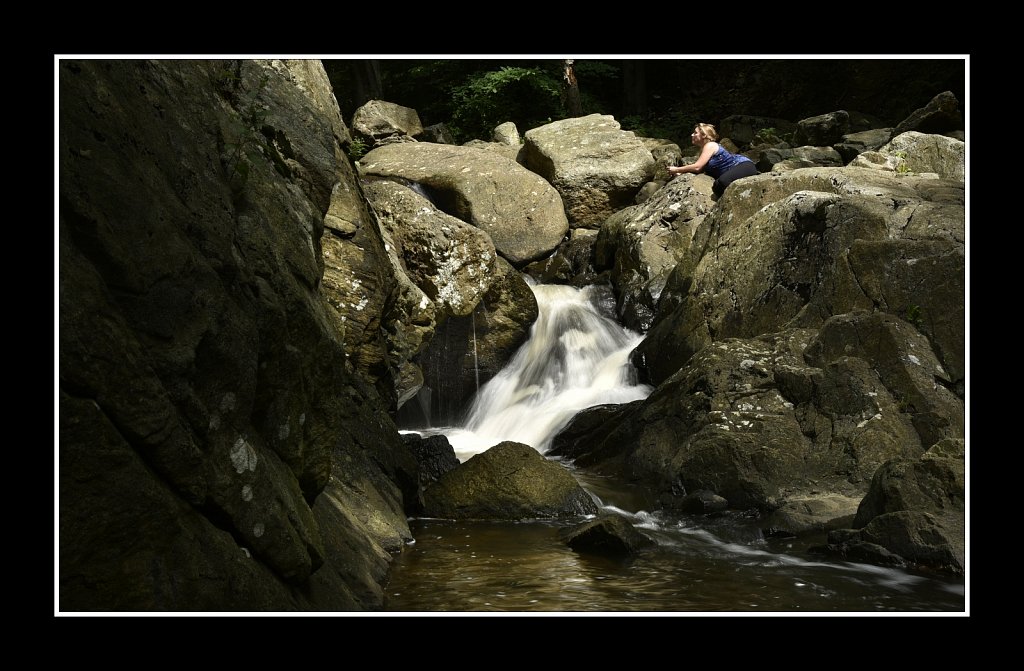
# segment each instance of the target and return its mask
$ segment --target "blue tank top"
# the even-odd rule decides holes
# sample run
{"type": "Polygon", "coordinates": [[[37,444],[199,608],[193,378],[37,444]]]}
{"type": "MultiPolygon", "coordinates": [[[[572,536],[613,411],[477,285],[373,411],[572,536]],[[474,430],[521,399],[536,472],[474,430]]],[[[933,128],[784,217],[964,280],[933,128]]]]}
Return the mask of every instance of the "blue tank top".
{"type": "Polygon", "coordinates": [[[716,152],[708,161],[705,165],[704,173],[716,179],[731,168],[743,162],[751,162],[751,159],[741,155],[733,154],[726,150],[723,146],[719,145],[719,149],[716,152]]]}

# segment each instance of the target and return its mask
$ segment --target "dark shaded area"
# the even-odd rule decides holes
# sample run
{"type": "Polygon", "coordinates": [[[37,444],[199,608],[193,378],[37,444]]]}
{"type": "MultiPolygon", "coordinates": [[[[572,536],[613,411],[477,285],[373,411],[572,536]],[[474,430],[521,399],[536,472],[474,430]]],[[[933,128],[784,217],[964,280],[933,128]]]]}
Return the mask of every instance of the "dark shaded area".
{"type": "MultiPolygon", "coordinates": [[[[647,135],[685,142],[694,122],[703,121],[718,124],[724,117],[739,114],[774,117],[794,121],[838,110],[869,111],[888,126],[894,126],[941,92],[949,90],[963,102],[966,90],[966,60],[962,57],[889,59],[707,59],[675,58],[575,60],[575,70],[585,113],[613,114],[624,126],[647,135]]],[[[425,126],[450,120],[457,112],[452,91],[477,74],[506,67],[540,68],[558,84],[563,66],[560,60],[498,59],[400,60],[379,60],[383,99],[418,110],[425,126]]],[[[344,119],[349,120],[359,104],[350,92],[354,91],[351,60],[324,60],[325,67],[335,89],[344,119]]],[[[526,95],[516,98],[505,119],[520,123],[527,119],[563,118],[566,110],[544,97],[526,95]]],[[[475,129],[482,140],[490,128],[475,129]]]]}

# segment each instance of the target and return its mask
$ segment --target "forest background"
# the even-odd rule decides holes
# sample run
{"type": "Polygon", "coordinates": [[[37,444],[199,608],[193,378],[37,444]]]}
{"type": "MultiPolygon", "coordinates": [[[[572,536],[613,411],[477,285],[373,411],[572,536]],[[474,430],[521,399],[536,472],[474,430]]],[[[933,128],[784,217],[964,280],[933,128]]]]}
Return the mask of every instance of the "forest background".
{"type": "Polygon", "coordinates": [[[417,110],[424,127],[444,122],[458,144],[473,139],[490,140],[493,127],[511,120],[521,132],[558,119],[595,113],[613,115],[623,128],[643,136],[667,139],[688,147],[690,130],[697,121],[716,124],[729,115],[773,117],[793,122],[841,109],[869,114],[883,126],[893,126],[943,91],[950,91],[965,105],[967,60],[962,56],[869,58],[708,58],[680,57],[589,59],[450,58],[446,59],[323,59],[344,118],[350,121],[355,110],[370,99],[381,99],[417,110]]]}

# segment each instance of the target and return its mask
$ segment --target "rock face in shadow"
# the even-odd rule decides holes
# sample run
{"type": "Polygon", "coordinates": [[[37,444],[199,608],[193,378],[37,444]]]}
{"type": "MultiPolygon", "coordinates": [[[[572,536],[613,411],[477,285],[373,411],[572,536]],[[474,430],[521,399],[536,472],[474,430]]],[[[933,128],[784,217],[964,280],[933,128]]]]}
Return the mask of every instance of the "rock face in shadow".
{"type": "Polygon", "coordinates": [[[645,548],[654,546],[655,542],[636,529],[625,519],[617,515],[608,515],[560,532],[560,536],[567,545],[578,552],[614,557],[625,557],[636,554],[645,548]]]}
{"type": "Polygon", "coordinates": [[[895,459],[882,466],[874,476],[870,489],[860,505],[851,528],[839,530],[829,534],[827,550],[845,557],[881,555],[891,562],[895,555],[902,563],[963,574],[966,565],[965,506],[965,453],[963,440],[944,440],[937,443],[918,459],[895,459]]]}
{"type": "Polygon", "coordinates": [[[418,395],[404,406],[399,415],[401,426],[409,428],[421,428],[452,425],[462,421],[473,397],[481,387],[499,373],[529,336],[530,329],[538,315],[537,300],[526,280],[504,259],[498,257],[488,290],[470,315],[449,317],[437,326],[432,339],[414,361],[423,370],[423,383],[418,395]]]}
{"type": "MultiPolygon", "coordinates": [[[[351,372],[337,314],[322,294],[324,222],[338,191],[359,192],[340,145],[349,137],[319,61],[64,61],[59,63],[59,306],[60,310],[59,607],[76,611],[364,610],[378,608],[390,552],[410,537],[398,481],[415,475],[415,467],[375,391],[351,372]]],[[[363,219],[366,206],[337,225],[363,219]]]]}
{"type": "Polygon", "coordinates": [[[436,483],[427,488],[424,494],[424,512],[425,516],[453,519],[514,520],[545,518],[562,518],[596,514],[597,507],[592,498],[563,466],[547,460],[530,446],[513,442],[503,442],[473,457],[457,468],[442,475],[436,483]]]}

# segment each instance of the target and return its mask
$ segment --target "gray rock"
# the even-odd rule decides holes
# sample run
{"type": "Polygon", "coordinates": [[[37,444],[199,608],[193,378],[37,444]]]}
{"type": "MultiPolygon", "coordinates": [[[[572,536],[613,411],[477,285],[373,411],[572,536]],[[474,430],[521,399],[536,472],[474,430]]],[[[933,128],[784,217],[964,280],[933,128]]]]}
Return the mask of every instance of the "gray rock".
{"type": "Polygon", "coordinates": [[[442,435],[421,436],[417,434],[404,434],[403,439],[404,443],[411,449],[419,468],[419,481],[422,486],[435,482],[444,474],[458,467],[460,463],[446,436],[442,435]]]}
{"type": "MultiPolygon", "coordinates": [[[[778,174],[754,176],[743,180],[743,189],[730,189],[694,231],[675,282],[689,292],[685,302],[673,297],[671,314],[659,308],[654,328],[638,349],[638,357],[663,370],[649,377],[656,382],[672,372],[672,368],[710,342],[712,337],[746,336],[772,332],[787,326],[817,327],[830,315],[876,305],[858,286],[861,276],[850,271],[849,260],[859,245],[893,244],[893,259],[876,262],[880,280],[886,268],[901,281],[888,274],[882,283],[900,309],[941,304],[954,309],[945,318],[932,311],[947,343],[936,347],[945,366],[956,368],[958,320],[956,289],[963,276],[957,269],[960,246],[955,243],[930,243],[927,262],[921,263],[924,243],[913,243],[908,239],[926,230],[931,238],[956,237],[964,219],[958,181],[893,177],[877,171],[851,168],[815,168],[778,174]],[[921,283],[919,275],[935,271],[936,284],[921,283]],[[922,222],[908,223],[912,212],[923,215],[922,222]],[[939,280],[938,272],[952,273],[939,280]]],[[[599,269],[603,257],[600,245],[595,252],[599,269]]]]}
{"type": "Polygon", "coordinates": [[[421,385],[421,374],[409,362],[431,338],[436,322],[436,306],[409,277],[396,256],[390,235],[380,224],[352,178],[352,182],[341,181],[334,191],[326,219],[329,227],[322,241],[324,267],[322,289],[337,331],[343,339],[348,362],[391,405],[398,407],[421,385]]]}
{"type": "Polygon", "coordinates": [[[402,420],[403,425],[427,427],[448,425],[461,419],[475,393],[502,369],[528,337],[530,328],[539,314],[536,298],[521,274],[499,257],[489,289],[473,312],[466,317],[451,317],[439,324],[431,341],[415,360],[423,371],[423,387],[415,403],[409,403],[402,420]]]}
{"type": "Polygon", "coordinates": [[[891,135],[896,137],[909,131],[915,131],[926,134],[943,134],[965,128],[959,102],[955,95],[948,90],[937,95],[923,108],[918,109],[898,124],[891,135]]]}
{"type": "Polygon", "coordinates": [[[446,124],[442,123],[437,123],[425,127],[422,132],[414,138],[422,142],[427,142],[439,144],[456,144],[455,138],[446,124]]]}
{"type": "Polygon", "coordinates": [[[424,510],[423,491],[446,473],[458,467],[460,463],[446,436],[438,434],[425,437],[414,433],[402,435],[403,441],[413,455],[418,467],[418,477],[410,491],[403,494],[407,514],[414,516],[422,515],[424,510]]]}
{"type": "Polygon", "coordinates": [[[896,166],[897,173],[902,170],[917,173],[935,173],[943,178],[965,181],[965,146],[964,142],[941,135],[925,134],[914,131],[908,131],[893,137],[891,141],[878,150],[882,155],[900,159],[896,166]]]}
{"type": "Polygon", "coordinates": [[[598,270],[608,269],[617,300],[618,316],[627,327],[640,331],[647,331],[654,317],[656,306],[669,274],[688,251],[693,234],[713,205],[711,198],[711,180],[705,176],[684,175],[673,180],[642,204],[621,210],[606,220],[600,230],[595,246],[594,266],[598,270]]]}
{"type": "Polygon", "coordinates": [[[525,135],[526,165],[553,185],[565,202],[565,210],[572,227],[596,228],[612,213],[632,203],[640,187],[654,176],[655,163],[651,153],[631,131],[624,131],[612,116],[593,114],[558,121],[527,131],[525,135]]]}
{"type": "Polygon", "coordinates": [[[594,249],[598,235],[598,231],[587,229],[572,229],[569,238],[561,243],[548,258],[533,263],[524,268],[525,273],[542,283],[563,283],[582,287],[593,283],[595,273],[593,265],[594,249]]]}
{"type": "Polygon", "coordinates": [[[882,313],[856,312],[832,317],[826,321],[818,335],[808,346],[805,356],[810,364],[820,367],[844,357],[857,357],[869,362],[887,389],[898,401],[901,411],[910,417],[923,445],[929,446],[945,438],[963,438],[965,429],[963,401],[947,387],[937,383],[948,378],[926,338],[915,329],[895,316],[882,313]]]}
{"type": "Polygon", "coordinates": [[[911,511],[899,511],[882,514],[851,536],[843,531],[830,533],[828,538],[829,550],[844,557],[861,557],[865,560],[881,563],[886,560],[890,562],[958,574],[963,574],[965,570],[965,529],[962,515],[958,518],[941,518],[931,513],[911,511]]]}
{"type": "Polygon", "coordinates": [[[393,103],[380,100],[371,100],[361,106],[355,111],[352,122],[352,131],[371,139],[375,145],[385,144],[396,136],[401,136],[407,139],[411,139],[423,133],[424,129],[416,110],[393,103]]]}
{"type": "Polygon", "coordinates": [[[738,145],[746,147],[755,144],[758,137],[774,137],[780,139],[791,137],[796,130],[796,124],[783,119],[767,117],[746,115],[731,115],[721,120],[717,128],[721,137],[730,139],[738,145]]]}
{"type": "Polygon", "coordinates": [[[869,492],[860,504],[856,518],[851,525],[855,528],[863,528],[879,515],[906,510],[928,512],[939,515],[964,513],[966,504],[965,489],[966,477],[964,439],[945,439],[937,443],[918,459],[895,459],[884,464],[874,475],[869,492]]]}
{"type": "Polygon", "coordinates": [[[833,112],[820,115],[801,120],[797,124],[793,143],[799,145],[830,146],[840,141],[842,136],[850,132],[850,115],[845,109],[833,112]]]}
{"type": "MultiPolygon", "coordinates": [[[[867,480],[853,481],[857,465],[839,444],[833,446],[832,421],[816,422],[812,393],[816,382],[807,382],[806,401],[793,398],[790,388],[797,385],[785,376],[824,380],[824,372],[806,366],[801,353],[814,331],[799,330],[758,339],[722,341],[704,349],[637,406],[610,416],[575,442],[591,444],[573,453],[576,465],[636,480],[662,494],[662,501],[674,507],[687,492],[711,490],[737,508],[757,507],[767,511],[778,507],[789,496],[800,496],[814,489],[825,489],[852,497],[866,490],[867,480]]],[[[843,424],[847,443],[853,440],[857,421],[836,414],[834,421],[843,424]]],[[[903,432],[915,437],[908,421],[903,432]]],[[[900,446],[891,456],[906,454],[900,446]]],[[[865,393],[882,388],[880,384],[867,389],[865,393]]]]}
{"type": "Polygon", "coordinates": [[[848,164],[861,154],[870,151],[875,151],[886,144],[892,136],[890,128],[877,128],[843,135],[841,141],[832,146],[840,154],[844,163],[848,164]]]}
{"type": "Polygon", "coordinates": [[[442,316],[466,316],[474,310],[494,279],[497,254],[490,238],[485,232],[439,210],[423,195],[403,185],[384,180],[373,180],[364,185],[364,193],[394,244],[394,250],[405,273],[436,305],[439,320],[442,316]]]}
{"type": "Polygon", "coordinates": [[[496,127],[493,132],[493,141],[499,143],[514,147],[518,149],[521,143],[521,139],[517,126],[512,122],[506,122],[496,127]]]}
{"type": "Polygon", "coordinates": [[[569,229],[559,194],[544,180],[510,159],[486,150],[427,143],[381,146],[367,154],[360,163],[360,170],[367,175],[402,178],[426,185],[432,190],[435,202],[442,210],[487,232],[499,253],[515,266],[520,267],[549,254],[561,241],[569,229]]]}
{"type": "Polygon", "coordinates": [[[562,518],[596,514],[597,507],[593,500],[565,468],[546,459],[531,447],[520,443],[504,442],[474,456],[456,469],[445,474],[425,491],[425,514],[434,517],[457,519],[478,519],[511,520],[546,518],[562,518]]]}
{"type": "Polygon", "coordinates": [[[788,498],[785,503],[771,513],[764,522],[765,527],[776,533],[792,534],[797,536],[849,527],[856,514],[860,498],[834,494],[814,494],[788,498]]]}
{"type": "Polygon", "coordinates": [[[522,165],[525,157],[525,152],[522,145],[512,145],[501,142],[489,142],[478,139],[472,139],[462,144],[461,146],[487,151],[516,162],[522,165]]]}
{"type": "Polygon", "coordinates": [[[618,455],[617,445],[609,446],[608,452],[598,453],[594,449],[601,445],[601,438],[607,435],[608,431],[622,422],[625,416],[639,407],[642,401],[636,401],[626,404],[612,404],[595,406],[585,409],[573,416],[569,423],[553,438],[551,447],[546,454],[552,456],[558,456],[573,460],[583,457],[587,463],[593,464],[600,463],[605,457],[614,457],[618,455]]]}
{"type": "Polygon", "coordinates": [[[674,508],[684,513],[699,514],[705,514],[722,511],[728,509],[729,505],[728,500],[709,490],[701,490],[686,495],[674,502],[674,508]]]}

